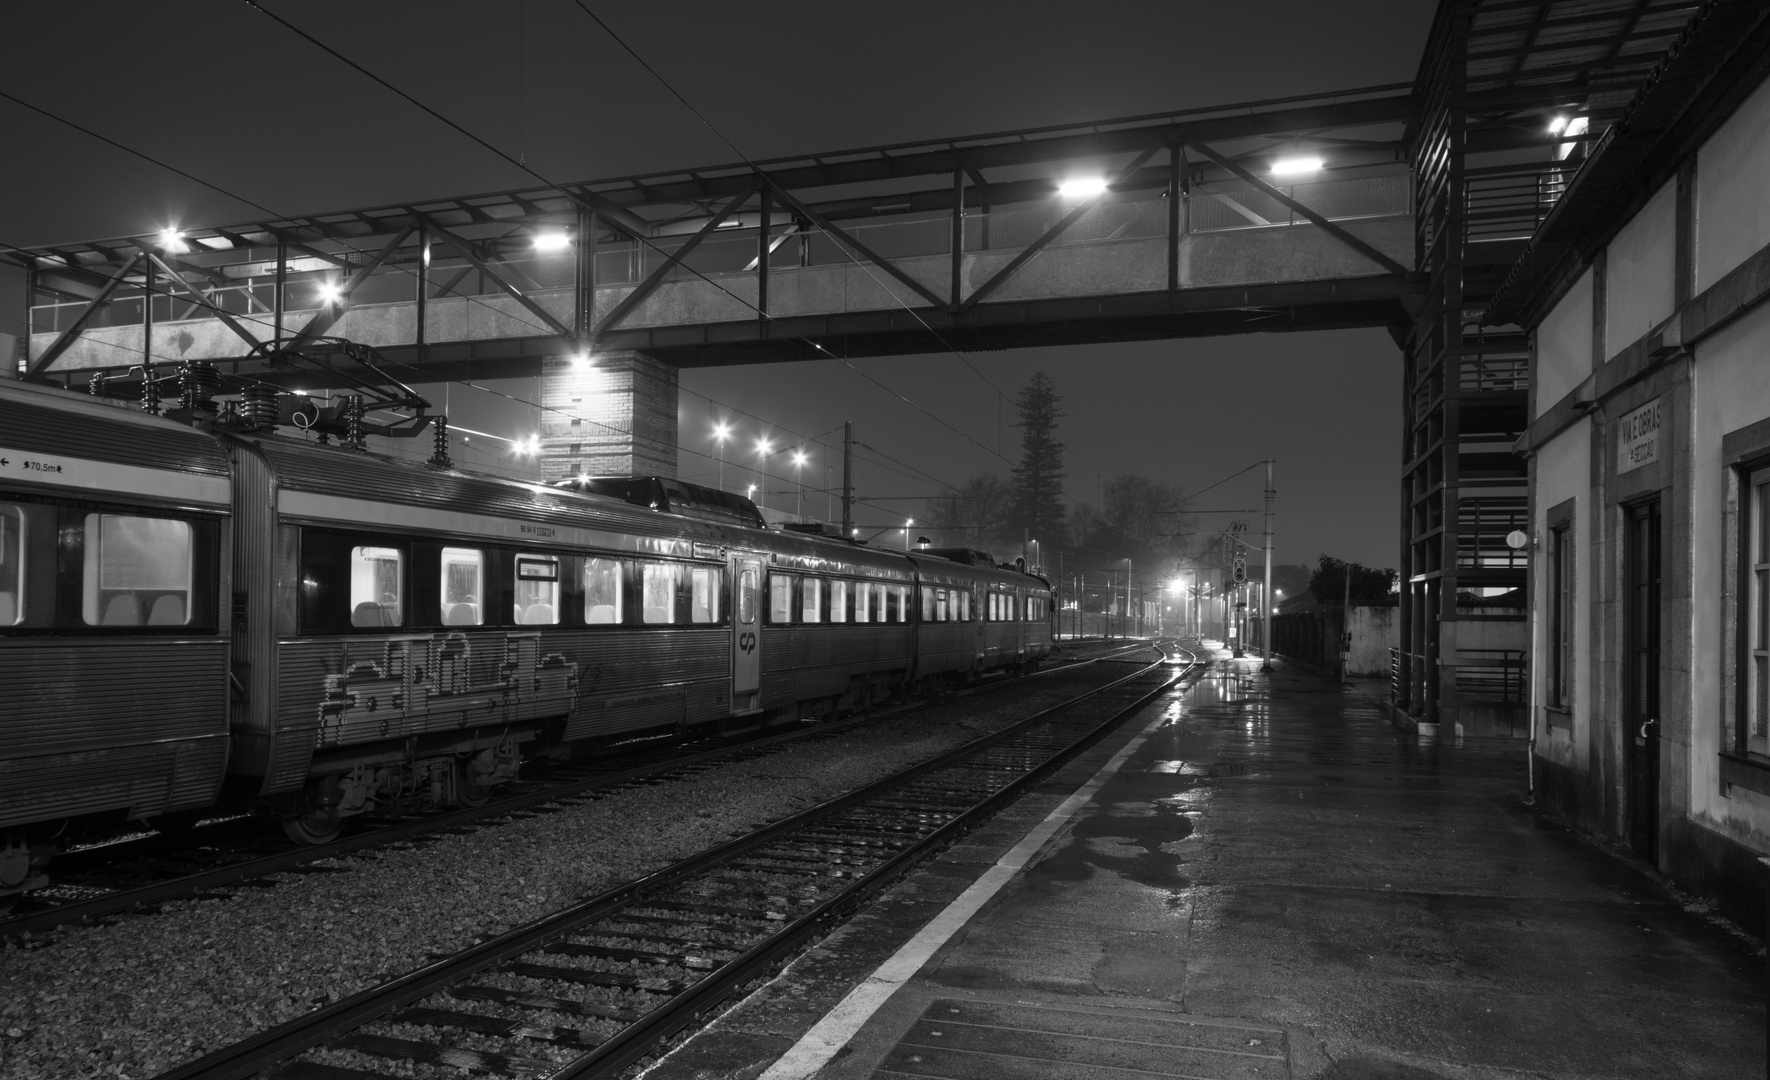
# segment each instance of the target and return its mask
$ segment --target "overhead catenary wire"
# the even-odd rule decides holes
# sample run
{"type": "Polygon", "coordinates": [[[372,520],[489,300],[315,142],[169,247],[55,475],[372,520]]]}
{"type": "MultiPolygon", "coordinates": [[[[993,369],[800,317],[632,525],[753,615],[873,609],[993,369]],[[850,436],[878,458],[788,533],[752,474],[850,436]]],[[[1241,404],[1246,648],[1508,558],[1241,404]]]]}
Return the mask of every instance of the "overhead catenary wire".
{"type": "MultiPolygon", "coordinates": [[[[242,0],[246,4],[339,61],[543,184],[559,192],[586,211],[595,212],[597,208],[582,197],[544,175],[525,162],[515,158],[340,52],[266,8],[259,0],[242,0]]],[[[898,398],[907,405],[990,454],[1006,462],[1007,458],[966,432],[856,366],[846,358],[811,340],[791,326],[781,322],[758,306],[685,263],[677,263],[685,270],[821,354],[836,360],[863,378],[898,398]]],[[[633,234],[634,239],[661,255],[664,249],[647,238],[633,234]]],[[[746,159],[746,163],[766,180],[760,170],[746,159]]]]}

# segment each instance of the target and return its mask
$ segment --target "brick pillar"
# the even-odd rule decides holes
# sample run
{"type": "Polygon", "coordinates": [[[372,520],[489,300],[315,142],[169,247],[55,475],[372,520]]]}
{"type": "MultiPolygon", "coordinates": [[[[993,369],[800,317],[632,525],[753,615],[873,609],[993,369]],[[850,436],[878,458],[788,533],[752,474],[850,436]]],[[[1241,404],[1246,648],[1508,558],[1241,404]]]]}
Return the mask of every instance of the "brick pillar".
{"type": "Polygon", "coordinates": [[[542,358],[542,403],[549,410],[543,413],[541,467],[545,481],[574,476],[675,476],[677,465],[678,401],[678,369],[631,351],[597,354],[593,364],[583,368],[567,355],[542,358]]]}

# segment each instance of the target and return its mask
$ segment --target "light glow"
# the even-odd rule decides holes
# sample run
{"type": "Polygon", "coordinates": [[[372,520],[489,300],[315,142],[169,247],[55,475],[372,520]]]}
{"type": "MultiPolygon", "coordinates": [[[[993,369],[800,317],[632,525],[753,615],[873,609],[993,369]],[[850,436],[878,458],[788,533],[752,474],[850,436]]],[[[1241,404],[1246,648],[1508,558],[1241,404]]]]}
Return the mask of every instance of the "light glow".
{"type": "Polygon", "coordinates": [[[795,467],[802,467],[808,463],[809,458],[805,451],[801,450],[794,451],[792,460],[795,467]]]}
{"type": "Polygon", "coordinates": [[[716,422],[713,427],[713,437],[721,443],[723,443],[728,440],[731,434],[731,428],[726,422],[716,422]]]}
{"type": "Polygon", "coordinates": [[[1556,116],[1550,122],[1547,129],[1548,133],[1552,135],[1559,135],[1566,127],[1570,118],[1563,116],[1556,116]]]}
{"type": "Polygon", "coordinates": [[[168,252],[186,252],[190,249],[184,239],[184,235],[175,228],[169,227],[162,230],[159,234],[159,244],[162,249],[168,252]]]}
{"type": "Polygon", "coordinates": [[[1271,171],[1272,175],[1280,176],[1308,174],[1321,170],[1324,165],[1323,158],[1312,156],[1295,157],[1278,159],[1274,162],[1271,171]]]}
{"type": "Polygon", "coordinates": [[[756,446],[759,454],[766,456],[771,452],[771,441],[766,438],[758,439],[756,446]]]}
{"type": "Polygon", "coordinates": [[[551,231],[534,234],[532,242],[535,251],[545,253],[563,251],[572,244],[569,237],[564,231],[551,231]]]}
{"type": "Polygon", "coordinates": [[[591,354],[586,350],[573,354],[572,359],[572,363],[575,368],[579,370],[586,370],[592,367],[594,362],[591,354]]]}
{"type": "Polygon", "coordinates": [[[322,304],[331,304],[339,302],[343,296],[343,289],[335,280],[324,280],[317,285],[319,299],[322,304]]]}
{"type": "Polygon", "coordinates": [[[1058,189],[1058,194],[1061,198],[1070,199],[1090,198],[1107,192],[1107,181],[1099,176],[1089,178],[1080,178],[1062,182],[1058,189]]]}

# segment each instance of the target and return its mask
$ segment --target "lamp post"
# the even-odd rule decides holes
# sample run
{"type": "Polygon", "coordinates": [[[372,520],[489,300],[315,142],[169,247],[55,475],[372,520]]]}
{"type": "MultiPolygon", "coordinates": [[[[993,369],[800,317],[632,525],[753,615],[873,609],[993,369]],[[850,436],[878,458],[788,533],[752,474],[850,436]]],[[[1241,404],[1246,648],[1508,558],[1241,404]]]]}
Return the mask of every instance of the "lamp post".
{"type": "MultiPolygon", "coordinates": [[[[767,438],[762,438],[757,441],[758,461],[760,465],[760,470],[753,470],[757,473],[763,497],[761,505],[765,505],[766,499],[766,486],[767,476],[766,471],[767,461],[772,452],[771,441],[767,438]]],[[[755,489],[757,485],[753,484],[751,489],[755,489]]]]}
{"type": "Polygon", "coordinates": [[[729,425],[722,421],[714,423],[713,436],[717,446],[718,468],[718,488],[723,492],[724,452],[725,443],[729,439],[731,432],[729,425]]]}
{"type": "Polygon", "coordinates": [[[803,477],[803,467],[808,463],[808,455],[803,448],[794,451],[793,460],[799,490],[796,508],[796,515],[803,521],[804,482],[803,477]]]}
{"type": "Polygon", "coordinates": [[[906,519],[906,524],[903,530],[904,538],[904,549],[906,552],[910,550],[910,527],[913,526],[913,519],[906,519]]]}

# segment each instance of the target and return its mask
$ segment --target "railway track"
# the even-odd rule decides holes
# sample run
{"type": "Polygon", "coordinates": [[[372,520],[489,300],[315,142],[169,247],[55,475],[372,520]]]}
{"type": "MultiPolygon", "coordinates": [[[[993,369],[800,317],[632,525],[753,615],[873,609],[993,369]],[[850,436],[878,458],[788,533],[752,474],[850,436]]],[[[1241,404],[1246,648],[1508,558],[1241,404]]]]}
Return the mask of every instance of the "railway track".
{"type": "MultiPolygon", "coordinates": [[[[428,834],[480,827],[518,815],[563,810],[631,788],[689,776],[724,765],[768,755],[804,741],[838,737],[854,727],[928,704],[925,700],[873,711],[868,715],[765,733],[705,738],[686,744],[642,746],[597,762],[550,767],[545,774],[504,785],[487,803],[475,807],[419,813],[406,819],[360,827],[325,845],[295,846],[280,838],[267,837],[256,821],[222,822],[183,834],[152,835],[58,856],[54,884],[23,896],[11,912],[0,912],[0,938],[39,933],[64,925],[135,913],[150,914],[166,901],[183,898],[223,899],[279,873],[338,872],[338,868],[313,864],[387,846],[412,842],[428,834]]],[[[1043,668],[1035,678],[1115,659],[1148,646],[1135,645],[1043,668]]],[[[1002,677],[948,695],[943,699],[991,692],[1025,682],[1002,677]]]]}
{"type": "Polygon", "coordinates": [[[255,1076],[311,1080],[366,1080],[393,1075],[438,1075],[445,1067],[501,1076],[612,1076],[655,1053],[666,1040],[710,1016],[722,1002],[840,921],[922,859],[981,821],[1198,667],[1197,658],[1176,649],[1122,677],[909,769],[716,846],[696,856],[503,934],[162,1074],[159,1080],[217,1080],[255,1076]]]}

